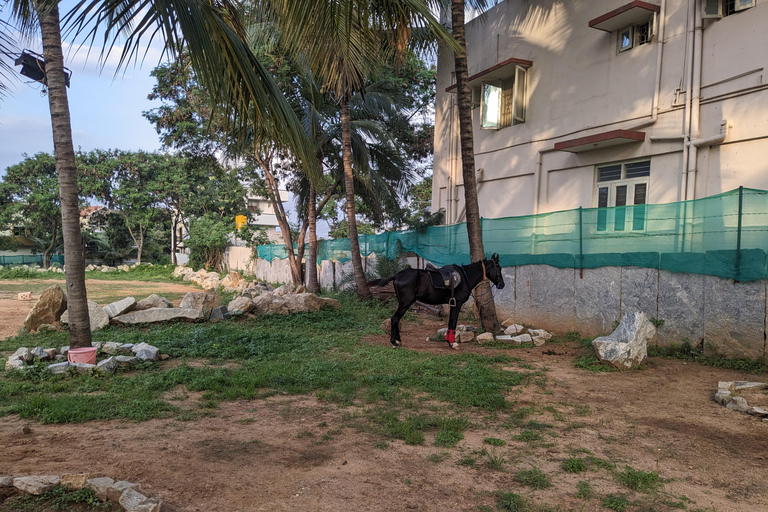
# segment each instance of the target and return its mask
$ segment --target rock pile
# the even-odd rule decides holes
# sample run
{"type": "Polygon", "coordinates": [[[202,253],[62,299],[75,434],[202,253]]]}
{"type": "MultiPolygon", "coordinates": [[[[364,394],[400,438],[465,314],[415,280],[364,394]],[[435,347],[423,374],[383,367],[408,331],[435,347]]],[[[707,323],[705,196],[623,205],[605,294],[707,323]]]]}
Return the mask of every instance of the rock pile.
{"type": "Polygon", "coordinates": [[[22,492],[38,496],[44,494],[59,485],[65,486],[72,490],[87,488],[93,491],[100,500],[118,503],[126,512],[160,512],[162,505],[162,500],[145,496],[140,491],[140,485],[126,481],[117,481],[107,477],[99,477],[93,473],[81,474],[43,475],[18,477],[10,476],[0,476],[0,488],[7,488],[12,487],[22,492]]]}
{"type": "Polygon", "coordinates": [[[95,342],[91,345],[97,348],[97,355],[104,354],[110,355],[96,364],[84,363],[71,363],[66,359],[70,346],[65,346],[58,349],[37,347],[31,349],[27,347],[21,347],[6,361],[5,369],[10,370],[14,369],[23,371],[38,361],[53,361],[46,367],[51,374],[61,374],[73,371],[80,374],[86,374],[94,371],[109,374],[114,373],[118,367],[131,367],[142,361],[156,361],[166,357],[161,355],[159,349],[146,343],[132,344],[122,344],[114,342],[102,343],[95,342]]]}
{"type": "MultiPolygon", "coordinates": [[[[524,343],[532,343],[536,346],[543,345],[552,338],[552,334],[542,329],[527,329],[523,326],[515,323],[511,318],[501,323],[505,329],[504,333],[494,336],[493,333],[487,333],[477,334],[477,327],[469,325],[457,325],[456,330],[456,341],[463,343],[474,341],[480,344],[487,343],[493,341],[499,341],[513,343],[520,345],[524,343]]],[[[448,330],[447,327],[437,330],[437,339],[444,340],[448,330]]],[[[386,327],[382,324],[382,328],[389,332],[389,324],[385,321],[386,327]]],[[[428,338],[429,342],[435,338],[428,338]]]]}
{"type": "Polygon", "coordinates": [[[742,412],[762,418],[764,422],[768,422],[768,410],[760,407],[750,407],[745,398],[737,395],[738,391],[745,390],[763,390],[768,389],[768,383],[740,381],[722,381],[718,383],[718,389],[714,396],[715,401],[729,409],[742,412]]]}

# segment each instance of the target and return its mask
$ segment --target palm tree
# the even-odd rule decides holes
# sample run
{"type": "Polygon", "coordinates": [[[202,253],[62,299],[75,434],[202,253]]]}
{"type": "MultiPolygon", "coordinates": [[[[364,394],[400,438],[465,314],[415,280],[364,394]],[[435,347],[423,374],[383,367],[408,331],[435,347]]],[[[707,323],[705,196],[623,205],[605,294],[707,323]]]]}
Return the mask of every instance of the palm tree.
{"type": "Polygon", "coordinates": [[[426,2],[415,0],[386,1],[378,0],[361,1],[343,0],[332,2],[289,2],[276,0],[272,2],[263,2],[270,16],[282,27],[282,36],[288,46],[307,61],[326,90],[334,96],[340,108],[342,136],[342,157],[351,255],[358,298],[363,299],[371,296],[365,277],[359,246],[356,219],[353,158],[352,147],[350,101],[355,93],[363,92],[367,82],[373,78],[383,63],[403,54],[410,45],[424,40],[415,38],[413,34],[438,36],[447,41],[450,37],[429,12],[426,2]],[[425,23],[427,30],[415,30],[420,23],[425,23]]]}
{"type": "MultiPolygon", "coordinates": [[[[468,69],[466,53],[465,22],[465,10],[467,6],[465,0],[451,0],[452,34],[456,42],[463,50],[454,52],[455,72],[456,77],[462,169],[466,209],[466,223],[469,242],[471,260],[475,262],[485,259],[485,253],[483,245],[481,220],[477,195],[472,120],[471,94],[468,81],[468,69]]],[[[492,298],[489,294],[491,287],[489,281],[484,281],[475,288],[475,300],[485,332],[497,332],[500,328],[492,298]]],[[[471,0],[472,8],[484,9],[487,5],[485,0],[471,0]]]]}

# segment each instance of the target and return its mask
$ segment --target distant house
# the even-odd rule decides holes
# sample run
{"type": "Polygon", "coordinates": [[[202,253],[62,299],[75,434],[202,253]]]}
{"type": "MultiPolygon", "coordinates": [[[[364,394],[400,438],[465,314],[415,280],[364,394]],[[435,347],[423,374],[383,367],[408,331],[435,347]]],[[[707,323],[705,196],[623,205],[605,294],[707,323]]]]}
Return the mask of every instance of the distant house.
{"type": "MultiPolygon", "coordinates": [[[[271,243],[283,243],[283,236],[280,230],[274,208],[270,199],[262,197],[258,197],[250,193],[246,197],[248,210],[252,212],[248,220],[250,226],[256,228],[266,228],[271,243]]],[[[280,190],[280,201],[284,203],[290,200],[290,196],[287,190],[280,190]]]]}
{"type": "Polygon", "coordinates": [[[92,232],[97,233],[103,232],[105,227],[105,222],[104,215],[110,211],[105,206],[96,206],[92,205],[85,208],[80,211],[80,224],[82,229],[90,229],[92,232]]]}
{"type": "MultiPolygon", "coordinates": [[[[534,2],[505,1],[465,25],[480,214],[484,218],[502,218],[574,209],[674,202],[708,197],[740,187],[768,189],[768,164],[763,156],[768,152],[768,53],[756,50],[768,46],[768,0],[572,0],[546,0],[534,2]]],[[[441,46],[438,58],[432,210],[445,209],[448,224],[466,221],[453,52],[441,46]]]]}

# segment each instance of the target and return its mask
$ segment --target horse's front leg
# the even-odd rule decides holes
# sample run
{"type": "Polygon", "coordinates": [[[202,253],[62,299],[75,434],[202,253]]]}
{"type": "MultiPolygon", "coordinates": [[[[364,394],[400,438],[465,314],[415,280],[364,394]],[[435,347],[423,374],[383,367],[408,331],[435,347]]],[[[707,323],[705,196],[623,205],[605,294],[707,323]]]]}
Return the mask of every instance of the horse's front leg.
{"type": "Polygon", "coordinates": [[[457,325],[459,312],[462,304],[457,304],[450,308],[450,312],[448,326],[448,330],[446,334],[446,340],[451,348],[457,349],[460,347],[456,341],[456,334],[455,330],[457,325]]]}
{"type": "Polygon", "coordinates": [[[395,313],[391,318],[391,324],[390,341],[394,348],[396,348],[402,344],[401,341],[399,325],[401,319],[409,308],[410,304],[406,305],[400,305],[395,313]]]}

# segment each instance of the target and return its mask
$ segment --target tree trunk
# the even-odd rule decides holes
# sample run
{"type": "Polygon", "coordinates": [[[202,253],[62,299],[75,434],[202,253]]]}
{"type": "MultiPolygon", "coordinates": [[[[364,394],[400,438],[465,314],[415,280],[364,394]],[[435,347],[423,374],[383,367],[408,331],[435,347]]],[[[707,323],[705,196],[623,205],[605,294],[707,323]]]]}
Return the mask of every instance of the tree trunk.
{"type": "MultiPolygon", "coordinates": [[[[67,303],[69,315],[69,336],[71,348],[87,347],[91,346],[91,335],[85,283],[85,267],[79,216],[77,170],[73,146],[70,117],[64,71],[58,6],[52,8],[40,21],[48,90],[49,105],[51,114],[55,159],[59,185],[62,216],[62,228],[66,273],[67,303]]],[[[41,6],[36,2],[36,9],[41,6]]]]}
{"type": "Polygon", "coordinates": [[[50,265],[51,254],[53,250],[55,244],[58,231],[58,223],[56,219],[54,219],[54,225],[50,244],[48,246],[45,250],[43,256],[43,269],[49,269],[50,265]]]}
{"type": "MultiPolygon", "coordinates": [[[[477,195],[474,154],[471,99],[471,94],[468,82],[468,72],[466,52],[455,52],[455,73],[456,77],[462,169],[466,209],[466,221],[471,260],[475,262],[485,260],[485,253],[483,245],[481,220],[477,195]]],[[[500,328],[492,298],[490,282],[486,280],[475,289],[475,298],[483,328],[487,332],[498,332],[500,328]]],[[[452,34],[461,48],[466,49],[464,18],[465,0],[451,0],[452,34]]]]}
{"type": "Polygon", "coordinates": [[[349,228],[349,233],[351,256],[358,299],[366,299],[371,297],[371,293],[366,281],[360,252],[356,220],[351,143],[351,119],[348,94],[344,94],[340,101],[341,114],[343,161],[347,216],[349,228]]]}
{"type": "Polygon", "coordinates": [[[287,216],[280,200],[278,183],[273,174],[268,159],[263,159],[258,154],[256,157],[258,163],[264,169],[265,179],[267,186],[270,191],[270,196],[277,221],[283,234],[285,248],[288,256],[291,273],[292,284],[296,287],[302,284],[302,277],[301,262],[296,260],[293,248],[293,241],[287,216]]]}
{"type": "Polygon", "coordinates": [[[306,264],[307,286],[308,291],[312,293],[316,293],[320,292],[317,268],[317,251],[318,247],[317,238],[317,231],[316,192],[314,185],[310,184],[308,203],[309,244],[309,251],[306,264]]]}
{"type": "Polygon", "coordinates": [[[171,250],[172,254],[172,263],[175,267],[178,264],[177,259],[176,251],[177,247],[177,238],[178,217],[174,214],[172,222],[171,250]]]}

